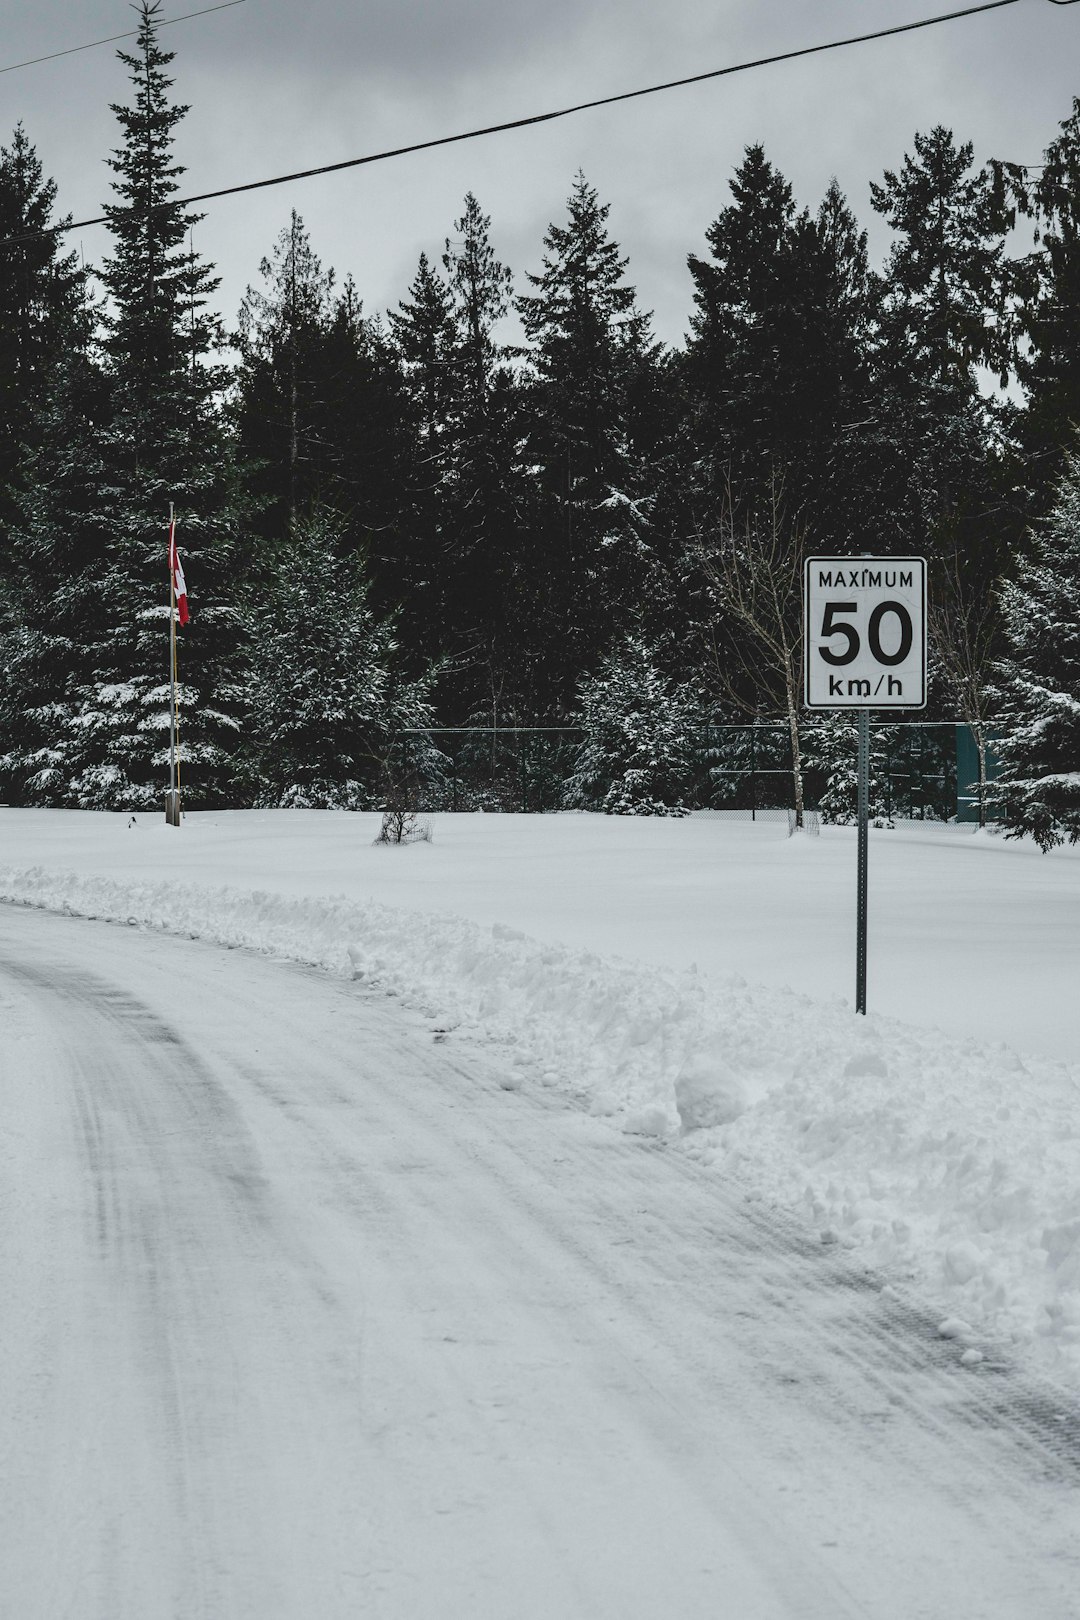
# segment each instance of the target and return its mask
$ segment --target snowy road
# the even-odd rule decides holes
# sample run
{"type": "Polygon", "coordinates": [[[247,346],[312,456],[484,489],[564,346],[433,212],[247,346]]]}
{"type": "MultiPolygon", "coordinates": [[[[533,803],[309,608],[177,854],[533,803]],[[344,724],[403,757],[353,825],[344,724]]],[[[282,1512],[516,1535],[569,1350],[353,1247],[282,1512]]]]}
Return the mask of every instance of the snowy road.
{"type": "Polygon", "coordinates": [[[938,1620],[1052,1620],[1080,1616],[1080,1431],[1076,1411],[988,1363],[965,1369],[952,1345],[824,1250],[679,1154],[623,1137],[543,1091],[503,1091],[496,1058],[460,1047],[388,998],[293,966],[135,930],[0,907],[0,1612],[14,1620],[592,1620],[938,1620]]]}

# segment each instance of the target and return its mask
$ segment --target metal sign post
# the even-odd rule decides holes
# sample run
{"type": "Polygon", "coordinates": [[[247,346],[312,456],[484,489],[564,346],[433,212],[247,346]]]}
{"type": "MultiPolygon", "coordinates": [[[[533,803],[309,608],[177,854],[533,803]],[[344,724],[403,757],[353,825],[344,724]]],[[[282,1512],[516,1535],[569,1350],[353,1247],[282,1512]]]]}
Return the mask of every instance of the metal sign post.
{"type": "Polygon", "coordinates": [[[862,708],[858,715],[858,782],[857,827],[856,978],[855,1011],[861,1014],[866,1014],[867,916],[869,798],[869,712],[862,708]]]}
{"type": "Polygon", "coordinates": [[[922,709],[926,702],[926,559],[861,556],[857,558],[811,557],[805,562],[803,642],[805,705],[812,710],[856,709],[858,717],[858,762],[856,941],[856,1013],[866,1014],[870,744],[870,709],[922,709]]]}

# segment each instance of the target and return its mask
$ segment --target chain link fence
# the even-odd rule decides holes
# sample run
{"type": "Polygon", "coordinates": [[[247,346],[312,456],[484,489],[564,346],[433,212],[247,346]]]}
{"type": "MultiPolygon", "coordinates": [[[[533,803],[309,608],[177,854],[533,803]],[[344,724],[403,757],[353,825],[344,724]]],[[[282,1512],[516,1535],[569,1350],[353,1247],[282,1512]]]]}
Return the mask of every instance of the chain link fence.
{"type": "MultiPolygon", "coordinates": [[[[418,811],[489,811],[537,813],[562,809],[563,792],[585,733],[578,727],[498,728],[460,727],[415,731],[401,735],[399,765],[418,811]]],[[[791,741],[786,724],[764,722],[749,725],[711,724],[700,728],[689,808],[742,814],[749,818],[770,812],[783,814],[794,807],[791,741]]],[[[958,800],[957,739],[967,729],[954,722],[898,722],[879,723],[881,762],[879,769],[886,814],[891,818],[946,820],[956,815],[958,800]]],[[[804,798],[807,808],[816,808],[828,785],[826,771],[811,763],[804,768],[804,798]]],[[[815,725],[804,726],[802,748],[813,759],[815,725]]]]}

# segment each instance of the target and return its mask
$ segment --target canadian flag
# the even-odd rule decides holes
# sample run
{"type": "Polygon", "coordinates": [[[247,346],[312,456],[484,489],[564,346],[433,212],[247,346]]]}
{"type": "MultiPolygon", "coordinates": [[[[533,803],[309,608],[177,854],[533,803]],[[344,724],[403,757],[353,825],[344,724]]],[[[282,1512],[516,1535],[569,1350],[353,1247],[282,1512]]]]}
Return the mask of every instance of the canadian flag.
{"type": "Polygon", "coordinates": [[[176,545],[175,534],[175,521],[171,521],[169,527],[169,565],[177,607],[179,623],[182,627],[189,621],[189,611],[186,584],[176,545]]]}

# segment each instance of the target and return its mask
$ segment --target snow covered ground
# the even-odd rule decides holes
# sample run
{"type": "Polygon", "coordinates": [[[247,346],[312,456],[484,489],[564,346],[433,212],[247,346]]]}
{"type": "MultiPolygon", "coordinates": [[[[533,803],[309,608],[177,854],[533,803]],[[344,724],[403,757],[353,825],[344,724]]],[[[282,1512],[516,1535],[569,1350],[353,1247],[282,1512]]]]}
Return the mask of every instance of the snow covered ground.
{"type": "MultiPolygon", "coordinates": [[[[443,949],[446,987],[528,1009],[539,1036],[547,982],[551,1056],[583,1063],[551,1084],[522,1050],[455,1029],[365,981],[152,930],[0,905],[0,1614],[17,1620],[804,1620],[1075,1620],[1080,1616],[1080,1402],[995,1354],[974,1362],[963,1342],[767,1199],[654,1136],[656,1083],[635,1068],[637,1128],[624,1135],[583,1106],[599,1024],[590,996],[618,1023],[634,1013],[623,992],[658,983],[653,970],[625,983],[598,961],[437,923],[422,969],[443,949]],[[567,1034],[575,1007],[584,1015],[572,1051],[567,1034]]],[[[238,902],[232,911],[188,890],[186,919],[350,962],[331,942],[340,925],[362,926],[366,908],[238,902]]],[[[695,1005],[656,991],[638,1007],[638,1052],[660,1051],[649,1031],[659,1018],[677,1046],[695,1005]]],[[[403,943],[390,912],[373,914],[367,962],[403,943]]],[[[130,917],[169,900],[129,891],[130,917]]],[[[702,1066],[698,1105],[715,1095],[715,1069],[702,1066]]]]}
{"type": "Polygon", "coordinates": [[[972,1371],[1009,1351],[1057,1379],[1080,1385],[1080,1064],[1077,1049],[1080,966],[1080,859],[1070,850],[1048,855],[964,828],[915,823],[871,834],[870,1018],[852,1014],[854,838],[849,828],[789,840],[785,823],[706,816],[678,822],[582,816],[437,816],[432,844],[376,848],[377,817],[311,812],[193,814],[178,831],[157,818],[0,810],[0,898],[268,952],[363,982],[423,1011],[448,1039],[484,1044],[498,1060],[504,1089],[547,1090],[625,1134],[662,1144],[798,1214],[826,1245],[839,1245],[939,1314],[943,1337],[972,1371]]]}

